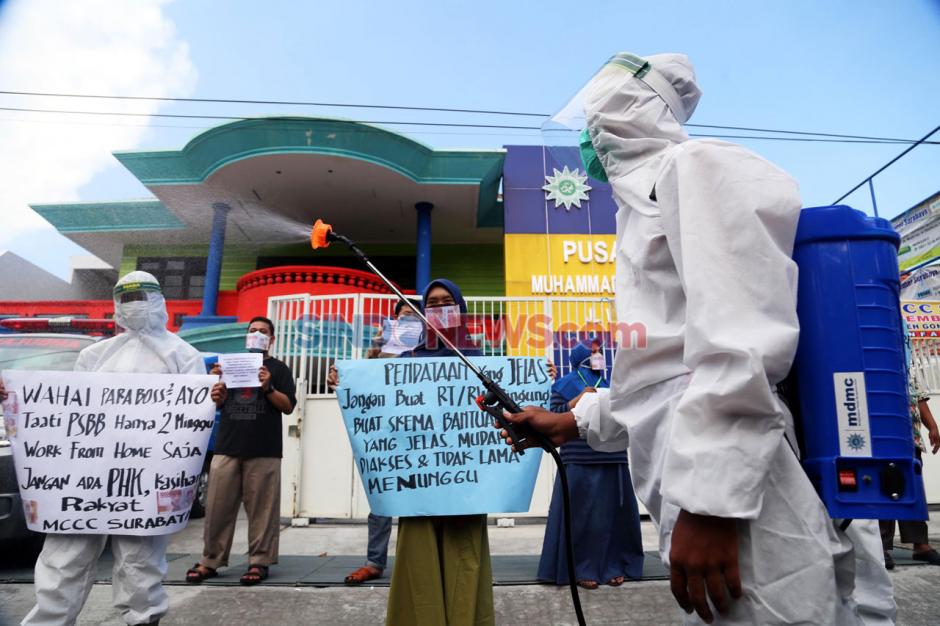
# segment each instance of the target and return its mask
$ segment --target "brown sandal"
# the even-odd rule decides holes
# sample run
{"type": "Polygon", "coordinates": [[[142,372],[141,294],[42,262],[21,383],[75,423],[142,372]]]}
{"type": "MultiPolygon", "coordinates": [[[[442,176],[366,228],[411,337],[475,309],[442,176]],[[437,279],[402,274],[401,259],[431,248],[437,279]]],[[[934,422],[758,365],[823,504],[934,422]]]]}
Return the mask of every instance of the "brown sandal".
{"type": "Polygon", "coordinates": [[[346,576],[344,580],[346,584],[360,584],[369,580],[380,578],[383,572],[377,568],[370,566],[363,566],[346,576]]]}
{"type": "Polygon", "coordinates": [[[199,584],[208,579],[213,578],[218,576],[217,570],[208,567],[200,563],[196,563],[193,567],[188,570],[186,574],[186,582],[192,584],[199,584]]]}
{"type": "Polygon", "coordinates": [[[625,576],[616,576],[608,581],[607,583],[609,586],[616,587],[621,586],[625,581],[625,576]]]}
{"type": "Polygon", "coordinates": [[[252,565],[248,569],[240,578],[240,583],[245,586],[257,585],[268,577],[268,566],[256,565],[252,565]]]}
{"type": "Polygon", "coordinates": [[[596,581],[590,580],[581,580],[577,582],[578,586],[582,587],[582,588],[590,590],[594,590],[598,589],[599,585],[596,581]]]}

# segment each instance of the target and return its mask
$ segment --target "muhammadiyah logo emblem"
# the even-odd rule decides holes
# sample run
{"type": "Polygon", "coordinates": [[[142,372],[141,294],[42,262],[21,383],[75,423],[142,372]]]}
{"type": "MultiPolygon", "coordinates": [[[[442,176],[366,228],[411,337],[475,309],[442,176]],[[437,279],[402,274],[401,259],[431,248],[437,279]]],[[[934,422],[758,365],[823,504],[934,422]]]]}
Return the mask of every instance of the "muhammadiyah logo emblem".
{"type": "Polygon", "coordinates": [[[581,208],[580,200],[589,200],[587,192],[593,188],[586,184],[587,175],[582,175],[577,168],[572,172],[565,165],[562,171],[553,168],[554,175],[545,177],[548,183],[542,187],[546,194],[546,200],[554,200],[556,209],[563,204],[568,212],[572,205],[581,208]]]}
{"type": "Polygon", "coordinates": [[[856,451],[861,450],[865,448],[866,442],[865,438],[863,435],[855,433],[848,436],[847,440],[847,444],[849,448],[856,451]]]}

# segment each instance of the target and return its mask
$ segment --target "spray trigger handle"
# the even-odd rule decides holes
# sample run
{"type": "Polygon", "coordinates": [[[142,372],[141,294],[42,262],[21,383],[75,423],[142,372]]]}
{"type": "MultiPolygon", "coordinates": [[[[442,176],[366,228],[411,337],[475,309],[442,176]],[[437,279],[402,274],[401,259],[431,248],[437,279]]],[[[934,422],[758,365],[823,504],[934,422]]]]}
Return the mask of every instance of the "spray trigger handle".
{"type": "Polygon", "coordinates": [[[513,443],[517,454],[524,455],[524,447],[530,437],[534,437],[544,448],[543,439],[536,432],[526,425],[514,425],[506,419],[503,413],[505,409],[513,414],[522,411],[510,398],[508,404],[501,401],[496,394],[489,391],[477,397],[476,402],[477,406],[496,420],[500,428],[506,431],[513,443]]]}

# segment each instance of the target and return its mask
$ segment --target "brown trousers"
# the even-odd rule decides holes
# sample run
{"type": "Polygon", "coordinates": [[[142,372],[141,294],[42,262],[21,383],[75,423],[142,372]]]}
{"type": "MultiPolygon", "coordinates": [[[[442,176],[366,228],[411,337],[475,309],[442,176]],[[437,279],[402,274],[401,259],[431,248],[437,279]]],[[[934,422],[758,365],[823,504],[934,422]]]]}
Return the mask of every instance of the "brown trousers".
{"type": "Polygon", "coordinates": [[[244,458],[216,454],[211,461],[204,531],[204,550],[201,564],[212,569],[227,566],[235,529],[239,506],[243,501],[248,518],[249,565],[270,565],[278,562],[280,495],[280,477],[281,459],[264,457],[244,458]]]}

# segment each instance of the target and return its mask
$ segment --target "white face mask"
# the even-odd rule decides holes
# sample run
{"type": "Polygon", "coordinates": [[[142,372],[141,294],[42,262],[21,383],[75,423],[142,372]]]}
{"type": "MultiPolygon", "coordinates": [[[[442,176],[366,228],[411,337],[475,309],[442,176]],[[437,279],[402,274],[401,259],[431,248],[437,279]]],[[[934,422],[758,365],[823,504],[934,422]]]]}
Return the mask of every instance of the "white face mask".
{"type": "Polygon", "coordinates": [[[417,346],[424,327],[420,320],[411,316],[389,321],[390,331],[389,338],[412,348],[417,346]]]}
{"type": "Polygon", "coordinates": [[[404,351],[416,348],[421,342],[424,330],[423,322],[412,316],[406,316],[395,320],[386,320],[383,327],[382,336],[383,345],[381,351],[390,354],[399,354],[404,351]]]}
{"type": "Polygon", "coordinates": [[[603,352],[598,352],[596,353],[592,353],[590,357],[590,366],[591,370],[596,371],[601,371],[606,369],[606,360],[605,356],[603,352]]]}
{"type": "Polygon", "coordinates": [[[270,337],[261,332],[256,331],[247,334],[246,339],[246,348],[252,352],[266,352],[270,345],[270,337]]]}
{"type": "Polygon", "coordinates": [[[140,331],[146,327],[149,317],[149,303],[142,301],[136,301],[132,302],[122,303],[119,306],[123,320],[126,325],[127,330],[136,331],[140,331]]]}
{"type": "Polygon", "coordinates": [[[454,328],[460,326],[461,318],[461,313],[459,305],[449,305],[445,306],[426,308],[424,314],[433,327],[440,329],[454,328]]]}

